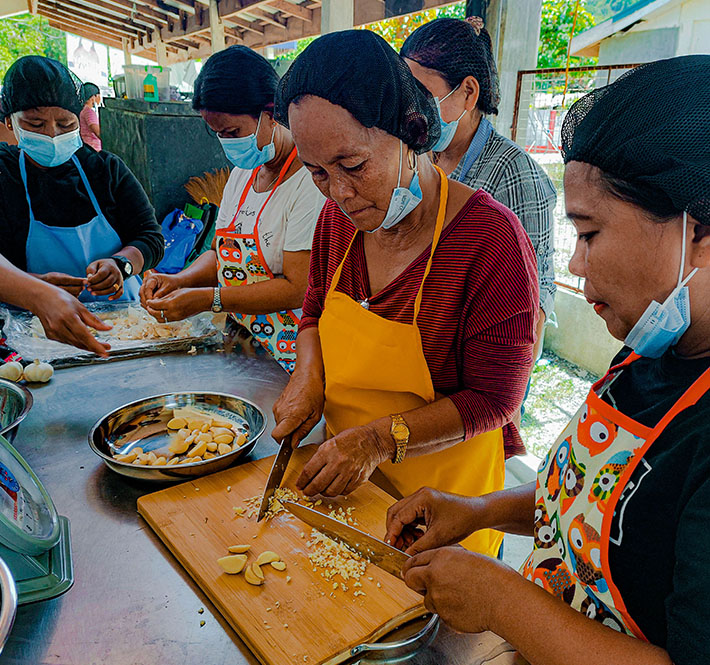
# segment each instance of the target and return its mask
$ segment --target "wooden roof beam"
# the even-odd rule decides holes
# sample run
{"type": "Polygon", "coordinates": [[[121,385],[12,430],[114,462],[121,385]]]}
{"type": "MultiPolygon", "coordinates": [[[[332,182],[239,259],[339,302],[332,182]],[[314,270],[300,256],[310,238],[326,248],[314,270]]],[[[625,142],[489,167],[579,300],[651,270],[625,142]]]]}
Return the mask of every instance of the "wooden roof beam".
{"type": "Polygon", "coordinates": [[[308,22],[312,21],[313,15],[312,10],[300,5],[289,2],[286,0],[271,0],[268,5],[269,7],[277,10],[286,15],[303,20],[308,22]]]}
{"type": "Polygon", "coordinates": [[[169,25],[169,18],[163,13],[127,0],[79,0],[79,1],[100,7],[109,11],[119,12],[130,17],[137,16],[165,25],[169,25]]]}
{"type": "Polygon", "coordinates": [[[194,5],[194,0],[163,0],[164,3],[192,15],[193,15],[197,12],[194,5]]]}
{"type": "Polygon", "coordinates": [[[87,6],[76,0],[62,0],[61,7],[73,8],[79,11],[78,13],[84,12],[90,16],[93,15],[100,18],[119,23],[119,25],[126,25],[144,31],[155,29],[156,23],[148,23],[147,26],[136,22],[133,18],[123,15],[112,14],[99,8],[107,3],[100,2],[102,0],[91,0],[91,6],[87,6]]]}
{"type": "Polygon", "coordinates": [[[252,32],[259,35],[263,37],[265,31],[259,27],[255,22],[251,22],[237,17],[230,17],[227,22],[231,23],[240,28],[244,30],[252,32]]]}
{"type": "Polygon", "coordinates": [[[138,30],[121,24],[120,21],[116,23],[83,13],[73,9],[69,10],[65,9],[60,5],[50,0],[39,0],[39,8],[40,14],[48,15],[49,12],[54,16],[66,20],[70,20],[79,25],[84,25],[87,27],[102,28],[110,33],[134,38],[143,34],[138,30]]]}
{"type": "Polygon", "coordinates": [[[263,23],[269,24],[287,31],[287,26],[279,21],[272,15],[267,12],[260,9],[253,9],[247,13],[263,23]]]}
{"type": "Polygon", "coordinates": [[[52,27],[106,45],[121,49],[122,45],[121,39],[115,35],[99,30],[91,29],[73,22],[47,16],[39,13],[45,16],[52,27]]]}

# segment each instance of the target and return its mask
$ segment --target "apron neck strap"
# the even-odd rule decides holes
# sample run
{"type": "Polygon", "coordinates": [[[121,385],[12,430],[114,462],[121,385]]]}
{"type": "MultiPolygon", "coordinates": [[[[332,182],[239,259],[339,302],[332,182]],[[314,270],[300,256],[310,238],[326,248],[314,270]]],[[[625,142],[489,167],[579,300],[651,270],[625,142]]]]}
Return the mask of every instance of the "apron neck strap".
{"type": "MultiPolygon", "coordinates": [[[[443,225],[445,218],[448,196],[448,180],[446,174],[438,166],[434,166],[440,177],[440,196],[438,212],[435,227],[432,243],[432,247],[422,280],[415,300],[413,324],[416,324],[422,301],[424,283],[430,271],[433,261],[433,257],[442,233],[443,225]]],[[[357,228],[348,246],[344,255],[333,276],[327,295],[331,295],[334,291],[339,282],[345,261],[358,234],[357,228]]]]}
{"type": "Polygon", "coordinates": [[[656,426],[653,430],[659,432],[666,428],[669,423],[680,413],[686,409],[696,404],[710,389],[710,367],[701,374],[701,375],[688,389],[683,395],[665,415],[656,426]]]}
{"type": "MultiPolygon", "coordinates": [[[[103,217],[102,212],[86,175],[75,153],[71,158],[79,173],[93,207],[98,217],[103,217]]],[[[27,182],[27,176],[25,152],[20,149],[19,164],[20,173],[24,188],[29,209],[30,220],[34,221],[34,216],[30,199],[27,182]]]]}
{"type": "Polygon", "coordinates": [[[431,251],[419,289],[415,302],[413,323],[416,325],[423,297],[424,284],[430,272],[433,261],[434,254],[439,242],[443,228],[445,218],[448,199],[448,180],[446,174],[437,166],[433,167],[438,171],[440,178],[440,198],[431,251]]]}
{"type": "MultiPolygon", "coordinates": [[[[258,228],[259,219],[263,210],[266,206],[274,193],[281,183],[297,155],[297,149],[295,146],[283,165],[275,182],[268,195],[266,200],[260,210],[255,221],[255,229],[258,228]]],[[[226,231],[233,232],[236,225],[236,219],[256,178],[258,173],[262,166],[258,166],[252,173],[246,185],[241,194],[238,206],[232,221],[226,231]]]]}

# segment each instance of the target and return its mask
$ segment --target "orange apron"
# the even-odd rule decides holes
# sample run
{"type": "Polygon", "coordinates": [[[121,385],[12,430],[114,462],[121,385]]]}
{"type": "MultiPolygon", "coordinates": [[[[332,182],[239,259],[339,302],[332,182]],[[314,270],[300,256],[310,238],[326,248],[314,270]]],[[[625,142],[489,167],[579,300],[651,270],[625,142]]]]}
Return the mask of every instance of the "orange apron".
{"type": "Polygon", "coordinates": [[[702,374],[655,427],[649,428],[628,417],[603,400],[602,396],[621,370],[640,357],[632,353],[624,362],[610,369],[607,375],[592,387],[585,402],[560,436],[540,466],[537,480],[534,535],[534,549],[520,570],[524,576],[590,618],[619,631],[646,640],[645,636],[629,613],[611,574],[609,559],[609,542],[619,543],[623,535],[624,504],[634,493],[631,477],[650,448],[671,421],[685,409],[695,404],[710,388],[710,369],[702,374]]]}
{"type": "MultiPolygon", "coordinates": [[[[238,214],[252,186],[260,167],[254,170],[241,195],[237,210],[231,223],[227,228],[216,231],[217,276],[221,287],[238,286],[260,282],[275,278],[264,258],[259,239],[259,221],[263,212],[271,197],[281,183],[297,154],[295,148],[284,164],[274,185],[257,215],[252,233],[246,234],[236,233],[235,226],[238,214]]],[[[277,361],[289,374],[294,371],[296,356],[296,339],[300,315],[292,310],[285,310],[280,312],[257,314],[230,313],[232,317],[249,331],[253,336],[277,361]]]]}
{"type": "MultiPolygon", "coordinates": [[[[319,324],[319,331],[326,378],[324,415],[330,432],[336,434],[346,429],[364,425],[382,417],[419,408],[435,401],[435,392],[423,349],[417,322],[422,300],[424,283],[430,271],[443,226],[448,196],[448,182],[444,172],[437,168],[441,179],[440,203],[429,260],[415,301],[413,324],[406,324],[389,320],[372,313],[345,294],[335,290],[356,234],[333,277],[319,324]]],[[[379,469],[396,490],[405,496],[424,486],[468,496],[479,495],[502,489],[504,484],[504,452],[502,430],[498,429],[474,437],[442,451],[405,459],[401,464],[383,463],[379,469]]],[[[462,543],[469,549],[496,556],[502,541],[502,534],[491,529],[477,532],[462,543]]]]}

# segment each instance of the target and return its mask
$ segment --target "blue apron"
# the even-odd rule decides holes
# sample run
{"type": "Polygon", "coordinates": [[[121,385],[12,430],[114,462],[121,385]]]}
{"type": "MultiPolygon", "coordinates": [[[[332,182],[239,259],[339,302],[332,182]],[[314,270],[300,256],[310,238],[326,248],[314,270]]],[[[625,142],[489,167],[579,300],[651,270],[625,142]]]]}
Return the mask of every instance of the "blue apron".
{"type": "MultiPolygon", "coordinates": [[[[27,177],[24,151],[20,151],[19,165],[28,205],[30,222],[26,245],[26,260],[28,272],[42,275],[49,272],[59,272],[77,277],[85,277],[88,265],[94,261],[111,256],[122,249],[123,245],[118,235],[102,213],[85,173],[75,154],[71,158],[77,168],[95,211],[96,215],[92,220],[76,227],[60,227],[47,225],[35,219],[33,212],[27,185],[27,177]]],[[[141,281],[137,276],[133,276],[124,281],[124,290],[122,295],[117,301],[138,300],[141,281]]],[[[84,302],[107,301],[109,296],[94,296],[84,290],[78,298],[84,302]]]]}

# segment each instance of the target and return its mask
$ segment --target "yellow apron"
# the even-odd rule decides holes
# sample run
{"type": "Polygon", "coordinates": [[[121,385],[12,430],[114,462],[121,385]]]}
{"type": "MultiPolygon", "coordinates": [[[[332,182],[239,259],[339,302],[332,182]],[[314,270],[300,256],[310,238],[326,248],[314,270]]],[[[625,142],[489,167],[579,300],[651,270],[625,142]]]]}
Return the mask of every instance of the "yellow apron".
{"type": "MultiPolygon", "coordinates": [[[[441,179],[440,201],[431,252],[415,302],[413,324],[406,324],[389,320],[372,313],[347,295],[336,290],[344,264],[357,233],[334,274],[319,324],[319,332],[326,377],[324,414],[329,431],[336,434],[346,429],[367,424],[379,418],[416,409],[435,401],[435,393],[429,369],[424,354],[417,319],[421,305],[424,283],[429,273],[443,226],[448,195],[448,182],[444,172],[437,168],[441,179]]],[[[389,482],[405,497],[423,486],[428,486],[444,491],[470,496],[479,495],[502,489],[504,485],[504,453],[502,429],[481,434],[441,451],[416,457],[406,457],[401,464],[383,463],[379,468],[389,482]]],[[[492,530],[481,530],[462,542],[468,549],[496,556],[502,541],[502,533],[492,530]]]]}

